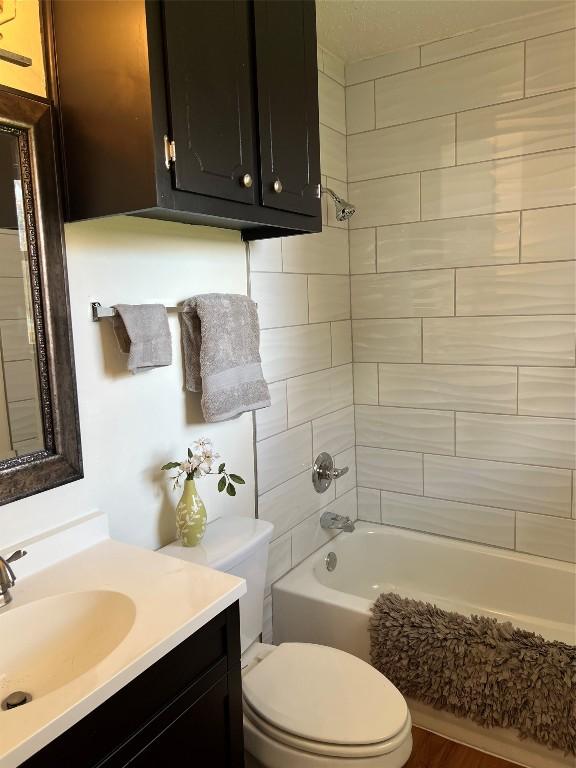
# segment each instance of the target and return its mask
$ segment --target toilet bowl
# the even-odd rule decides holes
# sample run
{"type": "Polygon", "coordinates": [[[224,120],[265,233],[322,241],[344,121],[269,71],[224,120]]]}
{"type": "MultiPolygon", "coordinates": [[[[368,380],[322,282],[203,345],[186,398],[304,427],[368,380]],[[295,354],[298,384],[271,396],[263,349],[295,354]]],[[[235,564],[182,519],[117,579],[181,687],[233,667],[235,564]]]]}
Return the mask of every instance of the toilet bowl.
{"type": "Polygon", "coordinates": [[[269,522],[250,518],[228,517],[210,522],[200,547],[188,548],[174,542],[161,550],[164,554],[216,568],[247,579],[247,592],[240,601],[240,627],[243,675],[244,736],[246,753],[246,768],[401,768],[408,760],[412,747],[410,714],[404,698],[389,680],[364,661],[338,649],[306,643],[285,643],[279,646],[258,643],[261,634],[268,550],[273,528],[269,522]]]}
{"type": "Polygon", "coordinates": [[[401,768],[409,758],[412,746],[411,719],[405,700],[397,689],[387,679],[365,662],[343,651],[313,644],[286,643],[277,647],[265,645],[243,672],[244,732],[248,768],[338,768],[401,768]]]}

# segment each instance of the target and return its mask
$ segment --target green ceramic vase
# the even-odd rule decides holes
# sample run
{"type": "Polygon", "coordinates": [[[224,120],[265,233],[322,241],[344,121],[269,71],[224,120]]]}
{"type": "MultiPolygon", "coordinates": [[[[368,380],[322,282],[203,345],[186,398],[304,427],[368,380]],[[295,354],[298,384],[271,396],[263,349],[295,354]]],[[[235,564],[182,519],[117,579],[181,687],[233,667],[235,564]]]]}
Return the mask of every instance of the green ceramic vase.
{"type": "Polygon", "coordinates": [[[176,515],[177,535],[183,546],[192,547],[198,545],[201,541],[204,535],[206,529],[207,519],[206,510],[203,502],[196,489],[195,483],[194,479],[187,479],[184,484],[184,489],[181,498],[176,507],[176,515]]]}

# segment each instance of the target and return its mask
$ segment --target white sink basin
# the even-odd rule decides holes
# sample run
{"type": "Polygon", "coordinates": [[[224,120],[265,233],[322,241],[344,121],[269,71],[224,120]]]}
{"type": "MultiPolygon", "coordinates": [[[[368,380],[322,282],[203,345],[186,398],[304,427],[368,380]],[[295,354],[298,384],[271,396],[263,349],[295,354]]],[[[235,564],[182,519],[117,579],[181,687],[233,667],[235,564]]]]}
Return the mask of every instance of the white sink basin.
{"type": "MultiPolygon", "coordinates": [[[[94,667],[111,653],[127,635],[134,622],[136,610],[134,602],[127,596],[117,591],[91,590],[60,594],[23,605],[13,607],[0,615],[0,701],[14,691],[24,691],[36,699],[65,685],[94,667]]],[[[0,711],[0,717],[6,713],[0,711]]]]}

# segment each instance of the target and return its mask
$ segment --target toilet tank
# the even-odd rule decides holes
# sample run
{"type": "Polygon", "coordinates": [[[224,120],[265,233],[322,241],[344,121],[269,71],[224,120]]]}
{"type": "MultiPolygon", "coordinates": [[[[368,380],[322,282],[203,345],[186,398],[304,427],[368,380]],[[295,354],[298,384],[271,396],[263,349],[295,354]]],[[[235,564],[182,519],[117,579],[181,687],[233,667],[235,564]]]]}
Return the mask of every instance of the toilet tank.
{"type": "Polygon", "coordinates": [[[247,584],[247,592],[240,600],[240,628],[242,653],[258,638],[262,630],[264,596],[269,544],[274,526],[267,521],[244,517],[231,516],[216,519],[208,524],[205,535],[200,545],[193,547],[184,547],[177,541],[158,550],[163,554],[230,573],[245,579],[247,584]]]}

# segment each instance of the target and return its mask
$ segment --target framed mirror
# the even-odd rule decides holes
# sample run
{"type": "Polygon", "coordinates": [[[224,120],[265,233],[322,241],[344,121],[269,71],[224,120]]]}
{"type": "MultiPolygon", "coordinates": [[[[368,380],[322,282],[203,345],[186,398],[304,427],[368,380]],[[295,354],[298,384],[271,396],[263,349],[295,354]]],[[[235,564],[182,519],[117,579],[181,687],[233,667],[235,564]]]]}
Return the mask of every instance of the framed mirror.
{"type": "Polygon", "coordinates": [[[62,220],[56,175],[52,113],[49,103],[0,90],[0,505],[83,477],[62,220]]]}

